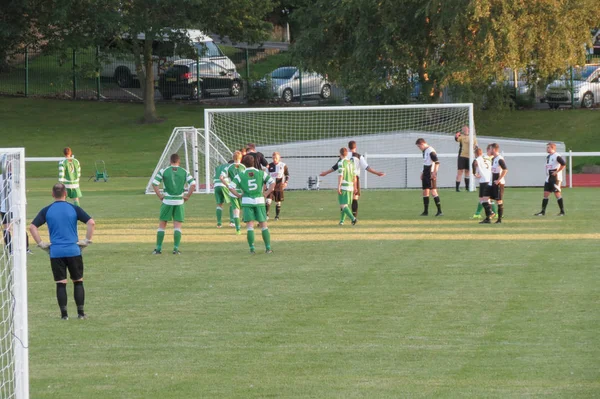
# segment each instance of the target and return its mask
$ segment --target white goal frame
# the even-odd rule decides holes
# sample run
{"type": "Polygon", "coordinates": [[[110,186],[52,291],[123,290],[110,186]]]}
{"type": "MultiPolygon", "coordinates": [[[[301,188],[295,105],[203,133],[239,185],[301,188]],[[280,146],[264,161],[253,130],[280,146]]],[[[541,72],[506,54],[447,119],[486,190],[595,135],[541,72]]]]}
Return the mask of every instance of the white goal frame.
{"type": "MultiPolygon", "coordinates": [[[[341,112],[347,112],[365,110],[426,109],[463,108],[468,108],[468,124],[470,131],[470,140],[469,147],[473,149],[473,141],[476,136],[476,132],[474,120],[474,111],[472,103],[458,103],[454,104],[432,104],[422,105],[418,104],[402,105],[360,106],[335,106],[313,107],[282,107],[260,108],[252,108],[204,109],[204,135],[205,175],[207,179],[205,183],[205,193],[211,193],[211,138],[214,137],[220,140],[217,133],[212,130],[213,114],[238,113],[258,113],[281,112],[328,112],[332,111],[341,112]]],[[[470,189],[473,190],[475,183],[473,178],[470,182],[470,189]]],[[[471,149],[469,165],[473,160],[473,152],[471,149]]],[[[442,134],[448,135],[456,132],[439,132],[442,134]]],[[[415,156],[419,157],[418,152],[415,156]]]]}
{"type": "Polygon", "coordinates": [[[12,281],[7,282],[8,287],[1,287],[8,289],[11,296],[9,318],[12,325],[12,343],[10,348],[2,348],[8,350],[14,358],[14,365],[2,365],[12,369],[11,381],[2,381],[2,384],[12,384],[7,391],[2,388],[2,397],[20,399],[29,399],[28,321],[27,273],[26,234],[27,220],[26,222],[25,148],[0,148],[0,154],[9,154],[15,156],[14,161],[18,161],[18,167],[13,167],[10,181],[11,185],[11,190],[8,197],[10,204],[12,235],[12,255],[4,255],[9,257],[8,267],[12,266],[12,281]],[[18,173],[13,172],[18,168],[18,173]]]}

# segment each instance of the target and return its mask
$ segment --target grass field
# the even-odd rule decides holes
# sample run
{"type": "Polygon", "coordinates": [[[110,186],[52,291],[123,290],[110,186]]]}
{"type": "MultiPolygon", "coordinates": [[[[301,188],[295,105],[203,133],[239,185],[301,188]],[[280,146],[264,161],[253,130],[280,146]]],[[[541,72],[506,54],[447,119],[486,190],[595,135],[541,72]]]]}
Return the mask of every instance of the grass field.
{"type": "MultiPolygon", "coordinates": [[[[274,254],[249,255],[245,236],[236,236],[231,228],[215,229],[213,196],[196,195],[187,204],[181,257],[170,255],[171,229],[167,232],[164,255],[152,256],[159,204],[156,197],[139,194],[147,179],[122,178],[103,183],[83,183],[83,207],[97,220],[97,231],[93,245],[85,250],[86,278],[86,308],[89,320],[60,320],[47,256],[39,250],[29,257],[30,374],[32,398],[518,398],[591,398],[600,395],[600,276],[598,269],[599,212],[596,189],[565,190],[567,217],[533,218],[540,204],[540,189],[507,189],[505,224],[481,226],[469,219],[476,205],[476,194],[441,191],[444,218],[421,218],[420,191],[367,191],[362,196],[358,226],[338,226],[336,196],[332,191],[288,192],[280,221],[270,223],[274,254]]],[[[28,180],[28,217],[50,202],[51,179],[28,180]]],[[[75,314],[70,283],[68,287],[71,315],[75,314]]],[[[556,203],[551,201],[549,215],[555,214],[556,203]]],[[[263,248],[259,237],[256,249],[263,248]]]]}

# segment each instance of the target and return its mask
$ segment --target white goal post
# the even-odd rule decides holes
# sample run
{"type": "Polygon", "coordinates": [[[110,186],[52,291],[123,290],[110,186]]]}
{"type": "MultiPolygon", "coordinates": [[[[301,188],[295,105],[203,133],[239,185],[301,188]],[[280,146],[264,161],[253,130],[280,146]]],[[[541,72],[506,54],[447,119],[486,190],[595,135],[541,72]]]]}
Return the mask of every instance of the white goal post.
{"type": "MultiPolygon", "coordinates": [[[[300,107],[209,109],[204,110],[204,174],[210,178],[203,181],[204,192],[211,193],[211,180],[213,171],[223,157],[227,158],[233,150],[252,142],[268,159],[277,150],[290,171],[289,189],[306,189],[311,179],[319,180],[319,172],[329,169],[337,161],[340,147],[346,147],[349,140],[356,140],[358,152],[384,155],[413,154],[416,162],[410,162],[407,167],[394,162],[381,168],[374,157],[371,167],[386,172],[386,177],[374,178],[385,188],[416,188],[412,181],[405,178],[405,174],[419,175],[422,165],[422,155],[415,145],[416,138],[424,138],[437,150],[438,154],[453,153],[454,160],[443,168],[456,174],[456,160],[458,148],[454,135],[467,125],[470,130],[470,148],[472,148],[476,130],[472,104],[435,104],[430,105],[345,106],[323,107],[300,107]]],[[[321,188],[333,188],[335,178],[324,178],[321,188]]],[[[367,172],[362,171],[361,182],[367,172]]]]}
{"type": "Polygon", "coordinates": [[[23,148],[0,148],[0,210],[4,216],[2,223],[2,248],[0,252],[0,290],[2,313],[2,318],[0,324],[0,361],[2,378],[0,382],[0,397],[5,398],[25,399],[29,396],[28,334],[26,248],[26,226],[25,153],[23,148]]]}

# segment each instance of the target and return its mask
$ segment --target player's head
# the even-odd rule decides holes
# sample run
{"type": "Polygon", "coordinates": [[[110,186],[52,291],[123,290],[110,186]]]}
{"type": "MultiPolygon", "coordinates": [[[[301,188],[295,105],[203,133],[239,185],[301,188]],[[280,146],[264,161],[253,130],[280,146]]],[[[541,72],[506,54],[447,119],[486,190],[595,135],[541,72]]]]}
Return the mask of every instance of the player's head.
{"type": "Polygon", "coordinates": [[[483,150],[481,148],[477,147],[474,151],[475,156],[477,157],[482,156],[483,152],[483,150]]]}
{"type": "Polygon", "coordinates": [[[247,152],[254,152],[256,151],[256,147],[254,143],[248,143],[247,146],[247,152]]]}
{"type": "MultiPolygon", "coordinates": [[[[237,150],[241,153],[242,157],[245,156],[247,151],[246,148],[240,148],[242,149],[237,150]]],[[[240,159],[241,161],[241,158],[240,159]]]]}
{"type": "Polygon", "coordinates": [[[348,147],[351,151],[355,151],[357,147],[357,145],[355,141],[353,140],[348,142],[348,147]]]}
{"type": "Polygon", "coordinates": [[[57,183],[53,186],[52,193],[52,197],[57,200],[62,200],[66,199],[67,194],[65,185],[61,183],[57,183]]]}
{"type": "Polygon", "coordinates": [[[491,145],[492,151],[494,155],[498,155],[500,151],[500,147],[498,143],[492,143],[491,145]]]}
{"type": "Polygon", "coordinates": [[[461,134],[464,135],[468,136],[469,134],[469,126],[465,125],[464,125],[461,130],[461,134]]]}
{"type": "Polygon", "coordinates": [[[348,153],[348,149],[345,147],[341,147],[339,153],[341,158],[346,158],[348,153]]]}
{"type": "Polygon", "coordinates": [[[556,152],[556,144],[552,142],[548,142],[546,146],[547,153],[552,154],[555,152],[556,152]]]}
{"type": "Polygon", "coordinates": [[[171,165],[175,165],[178,166],[180,162],[180,158],[178,154],[176,153],[175,153],[170,156],[170,161],[171,165]]]}
{"type": "Polygon", "coordinates": [[[274,152],[272,155],[273,161],[275,164],[279,163],[280,159],[280,154],[278,152],[274,152]]]}
{"type": "Polygon", "coordinates": [[[415,143],[417,147],[421,150],[423,150],[427,147],[427,143],[426,143],[425,139],[421,138],[418,138],[415,143]]]}
{"type": "Polygon", "coordinates": [[[241,162],[243,155],[241,151],[235,151],[232,158],[234,162],[234,163],[238,164],[241,162]]]}
{"type": "Polygon", "coordinates": [[[488,156],[492,156],[493,155],[492,144],[489,144],[486,148],[486,152],[488,156]]]}
{"type": "Polygon", "coordinates": [[[254,167],[254,157],[250,155],[245,155],[242,159],[242,164],[248,168],[250,168],[254,167]]]}
{"type": "Polygon", "coordinates": [[[63,153],[65,157],[71,157],[72,153],[72,151],[70,147],[66,147],[63,149],[63,153]]]}

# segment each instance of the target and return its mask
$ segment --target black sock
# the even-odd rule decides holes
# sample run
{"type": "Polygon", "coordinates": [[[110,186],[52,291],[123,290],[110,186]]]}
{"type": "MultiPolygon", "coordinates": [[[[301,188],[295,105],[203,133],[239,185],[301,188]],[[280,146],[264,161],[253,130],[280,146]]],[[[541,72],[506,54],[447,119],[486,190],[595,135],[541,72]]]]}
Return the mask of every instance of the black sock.
{"type": "Polygon", "coordinates": [[[278,204],[276,206],[276,217],[280,217],[279,216],[281,210],[281,206],[282,205],[278,204]]]}
{"type": "Polygon", "coordinates": [[[544,198],[542,202],[542,212],[544,212],[545,213],[547,205],[549,201],[548,198],[544,198]]]}
{"type": "Polygon", "coordinates": [[[29,250],[29,238],[27,233],[26,236],[26,250],[29,250]]]}
{"type": "Polygon", "coordinates": [[[492,211],[491,210],[491,206],[489,202],[483,202],[482,205],[484,209],[486,217],[486,219],[489,219],[491,215],[492,211]]]}
{"type": "Polygon", "coordinates": [[[501,220],[503,215],[503,204],[498,204],[498,220],[501,220]]]}
{"type": "Polygon", "coordinates": [[[439,196],[437,196],[433,198],[436,206],[438,210],[438,212],[441,212],[441,205],[439,196]]]}
{"type": "Polygon", "coordinates": [[[470,182],[470,178],[466,178],[464,179],[465,183],[465,189],[468,190],[469,190],[470,182]]]}
{"type": "Polygon", "coordinates": [[[7,229],[3,231],[3,234],[4,242],[6,246],[9,253],[12,253],[12,248],[11,235],[9,229],[8,231],[8,227],[5,228],[7,229]]]}
{"type": "Polygon", "coordinates": [[[83,284],[83,280],[78,282],[74,282],[74,296],[75,302],[77,306],[77,310],[79,315],[83,315],[84,313],[85,292],[83,284]]]}
{"type": "Polygon", "coordinates": [[[355,218],[357,217],[358,207],[358,200],[353,200],[352,205],[352,213],[355,218]]]}
{"type": "Polygon", "coordinates": [[[561,213],[564,213],[564,207],[563,198],[561,197],[562,198],[558,198],[557,200],[560,210],[561,213]]]}
{"type": "Polygon", "coordinates": [[[429,197],[427,196],[428,197],[423,197],[424,211],[424,213],[428,213],[429,201],[429,197]]]}
{"type": "Polygon", "coordinates": [[[457,191],[459,191],[460,183],[460,181],[456,181],[458,182],[455,182],[456,190],[457,191]]]}
{"type": "Polygon", "coordinates": [[[67,297],[66,284],[62,283],[56,283],[56,292],[57,300],[61,313],[61,317],[63,317],[68,316],[67,309],[67,297]]]}

